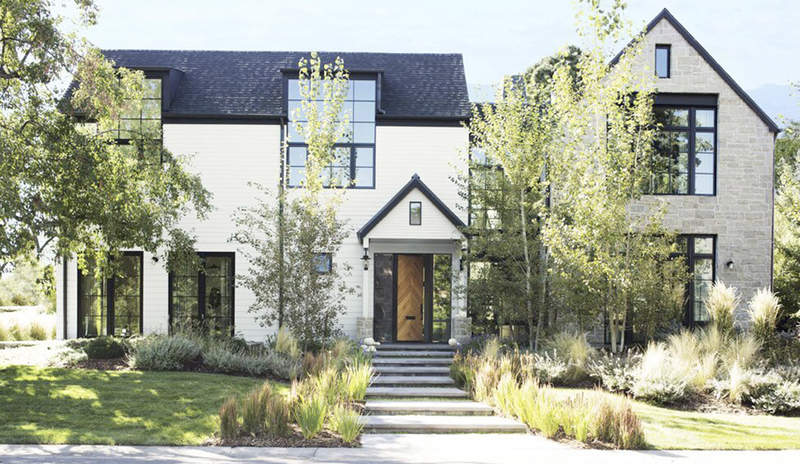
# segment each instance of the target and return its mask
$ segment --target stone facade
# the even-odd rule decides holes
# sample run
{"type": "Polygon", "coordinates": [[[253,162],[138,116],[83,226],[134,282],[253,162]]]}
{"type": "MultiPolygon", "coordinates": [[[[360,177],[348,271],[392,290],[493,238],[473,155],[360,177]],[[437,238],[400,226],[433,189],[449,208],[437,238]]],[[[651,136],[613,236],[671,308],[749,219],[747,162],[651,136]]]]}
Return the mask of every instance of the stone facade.
{"type": "Polygon", "coordinates": [[[451,337],[462,343],[468,341],[472,336],[472,317],[459,317],[453,316],[451,319],[451,337]]]}
{"type": "Polygon", "coordinates": [[[373,338],[373,318],[369,317],[357,317],[356,324],[356,335],[359,340],[363,340],[366,338],[373,338]]]}
{"type": "Polygon", "coordinates": [[[629,209],[635,214],[663,199],[668,205],[665,226],[682,234],[715,234],[716,238],[715,278],[739,289],[742,299],[737,318],[746,323],[745,305],[757,289],[772,286],[773,228],[773,163],[775,135],[758,115],[710,65],[669,21],[663,19],[646,34],[643,54],[639,57],[642,68],[652,72],[656,44],[669,44],[671,48],[670,78],[656,79],[657,93],[714,94],[718,96],[717,121],[716,196],[647,196],[629,209]],[[732,261],[732,268],[725,266],[732,261]]]}

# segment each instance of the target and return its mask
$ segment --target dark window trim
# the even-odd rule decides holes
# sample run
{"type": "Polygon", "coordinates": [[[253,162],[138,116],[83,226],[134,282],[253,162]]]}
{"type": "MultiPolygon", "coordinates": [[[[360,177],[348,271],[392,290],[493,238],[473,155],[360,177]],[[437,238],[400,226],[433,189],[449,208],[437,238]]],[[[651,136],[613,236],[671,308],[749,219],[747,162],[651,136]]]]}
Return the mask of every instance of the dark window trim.
{"type": "MultiPolygon", "coordinates": [[[[114,283],[115,277],[109,277],[104,279],[104,284],[106,288],[106,309],[107,313],[106,322],[106,335],[114,336],[114,283]]],[[[144,328],[143,306],[144,298],[144,263],[142,251],[123,251],[122,256],[138,256],[140,265],[139,286],[139,334],[143,334],[144,328]]],[[[81,276],[81,270],[77,267],[77,289],[76,296],[77,338],[91,338],[84,334],[85,330],[85,326],[81,317],[81,297],[82,293],[81,276]]],[[[65,293],[64,297],[66,302],[66,278],[65,281],[65,293]]],[[[66,339],[66,329],[63,337],[66,339]]]]}
{"type": "Polygon", "coordinates": [[[671,44],[656,44],[655,49],[655,55],[654,68],[656,77],[663,79],[669,79],[671,76],[671,44]],[[667,55],[666,70],[666,75],[664,76],[659,75],[658,70],[658,50],[666,50],[667,55]]]}
{"type": "Polygon", "coordinates": [[[319,263],[313,263],[314,269],[318,274],[329,274],[332,270],[332,254],[327,252],[317,253],[314,257],[315,259],[319,257],[324,261],[325,269],[321,271],[317,265],[319,263]]]}
{"type": "Polygon", "coordinates": [[[422,226],[422,201],[409,201],[409,226],[422,226]],[[419,209],[419,222],[415,223],[413,220],[413,209],[414,205],[418,205],[419,209]]]}
{"type": "Polygon", "coordinates": [[[658,108],[666,108],[683,109],[688,110],[689,115],[688,126],[664,126],[657,129],[667,131],[683,131],[688,133],[689,158],[688,163],[688,184],[687,193],[653,193],[648,191],[645,195],[654,196],[690,196],[713,197],[717,195],[718,163],[719,163],[718,142],[718,128],[719,120],[718,116],[719,112],[717,106],[705,105],[683,105],[666,104],[662,105],[654,105],[658,108]],[[695,137],[696,133],[712,133],[714,136],[714,168],[712,184],[712,193],[695,193],[695,169],[696,165],[695,160],[696,156],[695,137]],[[697,109],[704,110],[714,110],[714,126],[711,128],[705,127],[699,128],[695,126],[696,119],[695,114],[697,109]]]}
{"type": "Polygon", "coordinates": [[[712,266],[712,282],[716,282],[717,278],[717,267],[716,262],[718,242],[718,236],[715,234],[682,234],[677,237],[686,240],[686,253],[672,253],[671,258],[682,257],[686,260],[687,269],[690,275],[686,288],[686,299],[684,308],[683,325],[690,327],[705,325],[703,321],[694,321],[694,301],[695,297],[694,292],[694,268],[696,259],[710,259],[712,266]],[[695,239],[712,238],[712,253],[695,253],[695,239]]]}
{"type": "MultiPolygon", "coordinates": [[[[376,166],[377,156],[375,144],[354,143],[352,144],[335,144],[333,148],[350,148],[349,172],[350,182],[346,185],[338,186],[324,185],[323,188],[328,189],[336,189],[343,188],[359,190],[374,190],[376,183],[376,166]],[[373,150],[372,157],[372,186],[356,186],[353,182],[356,178],[356,150],[359,148],[370,148],[373,150]]],[[[307,144],[295,142],[290,142],[285,145],[289,148],[307,148],[307,144]]],[[[284,158],[285,160],[286,172],[293,167],[290,163],[289,157],[290,155],[288,148],[284,158]]],[[[288,176],[284,183],[286,187],[292,189],[301,189],[305,187],[299,185],[291,185],[288,176]]],[[[370,168],[361,166],[363,168],[370,168]]]]}
{"type": "MultiPolygon", "coordinates": [[[[227,257],[231,258],[231,267],[230,271],[231,279],[231,310],[230,335],[235,335],[235,315],[236,307],[235,303],[236,273],[236,252],[197,252],[198,257],[202,259],[208,257],[227,257]]],[[[205,274],[202,269],[198,269],[198,316],[202,322],[205,317],[205,274]]],[[[168,330],[171,335],[173,332],[173,302],[174,272],[170,271],[168,275],[168,330]]]]}

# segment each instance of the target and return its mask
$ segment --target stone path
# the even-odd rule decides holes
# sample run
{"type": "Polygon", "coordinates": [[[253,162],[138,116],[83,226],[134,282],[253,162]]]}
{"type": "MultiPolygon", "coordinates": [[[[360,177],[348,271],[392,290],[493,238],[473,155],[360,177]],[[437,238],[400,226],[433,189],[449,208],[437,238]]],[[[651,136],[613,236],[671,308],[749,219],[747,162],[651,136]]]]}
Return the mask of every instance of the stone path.
{"type": "Polygon", "coordinates": [[[447,345],[433,344],[384,344],[379,347],[373,361],[376,377],[367,391],[365,433],[465,433],[469,432],[488,433],[526,433],[527,429],[522,423],[507,418],[495,416],[492,408],[468,399],[470,395],[454,386],[454,381],[449,376],[449,366],[453,361],[454,350],[447,345]]]}

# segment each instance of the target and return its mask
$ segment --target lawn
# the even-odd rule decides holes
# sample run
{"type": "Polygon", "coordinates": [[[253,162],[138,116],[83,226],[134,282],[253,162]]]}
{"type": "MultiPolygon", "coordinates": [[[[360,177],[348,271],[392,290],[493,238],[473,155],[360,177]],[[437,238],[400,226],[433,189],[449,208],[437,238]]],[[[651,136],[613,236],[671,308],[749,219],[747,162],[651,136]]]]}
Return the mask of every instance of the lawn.
{"type": "MultiPolygon", "coordinates": [[[[155,445],[200,445],[216,430],[219,407],[229,395],[244,393],[264,381],[258,379],[212,374],[173,372],[128,372],[40,368],[25,366],[0,366],[0,443],[98,444],[155,445]]],[[[286,390],[285,384],[275,384],[278,388],[286,390]]]]}
{"type": "MultiPolygon", "coordinates": [[[[742,450],[769,449],[800,449],[800,417],[787,417],[763,415],[756,415],[704,413],[674,410],[634,401],[633,408],[643,423],[646,439],[651,446],[658,449],[685,449],[714,450],[719,449],[742,450]]],[[[573,395],[581,391],[574,389],[558,389],[559,394],[564,396],[573,395]]]]}

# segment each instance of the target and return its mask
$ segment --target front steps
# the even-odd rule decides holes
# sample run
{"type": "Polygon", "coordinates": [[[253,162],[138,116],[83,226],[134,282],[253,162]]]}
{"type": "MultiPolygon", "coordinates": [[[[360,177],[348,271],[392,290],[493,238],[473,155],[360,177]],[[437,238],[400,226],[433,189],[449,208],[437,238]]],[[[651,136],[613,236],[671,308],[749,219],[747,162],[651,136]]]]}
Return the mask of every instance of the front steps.
{"type": "Polygon", "coordinates": [[[472,401],[466,392],[454,387],[455,383],[449,376],[449,366],[453,361],[454,350],[449,345],[431,344],[387,344],[379,346],[373,360],[373,368],[376,375],[367,390],[364,421],[366,433],[527,433],[525,425],[511,419],[495,416],[492,407],[472,401]]]}

